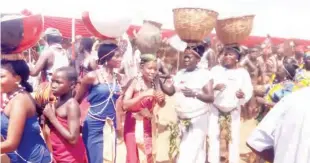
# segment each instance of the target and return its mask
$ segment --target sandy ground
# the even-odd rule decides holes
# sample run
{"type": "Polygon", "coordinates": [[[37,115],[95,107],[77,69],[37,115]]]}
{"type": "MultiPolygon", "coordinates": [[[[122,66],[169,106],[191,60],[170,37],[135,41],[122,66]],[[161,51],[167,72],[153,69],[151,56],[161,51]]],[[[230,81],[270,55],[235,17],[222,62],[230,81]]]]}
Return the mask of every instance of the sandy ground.
{"type": "MultiPolygon", "coordinates": [[[[168,155],[169,143],[169,131],[164,131],[166,132],[163,132],[158,135],[157,144],[157,149],[161,149],[157,151],[156,163],[170,163],[168,155]]],[[[166,106],[160,110],[159,111],[159,122],[160,124],[165,125],[172,121],[173,122],[177,121],[176,120],[176,116],[175,112],[173,108],[174,100],[173,98],[169,98],[168,97],[166,106]]],[[[248,120],[250,121],[242,122],[241,131],[240,154],[241,153],[248,153],[250,150],[246,147],[245,143],[246,139],[254,128],[256,124],[257,123],[253,120],[248,120]]],[[[123,143],[118,145],[117,159],[117,163],[125,163],[126,151],[125,145],[123,143]]],[[[8,162],[2,155],[1,158],[1,163],[8,163],[8,162]]],[[[244,161],[240,161],[240,163],[247,163],[244,161]]]]}

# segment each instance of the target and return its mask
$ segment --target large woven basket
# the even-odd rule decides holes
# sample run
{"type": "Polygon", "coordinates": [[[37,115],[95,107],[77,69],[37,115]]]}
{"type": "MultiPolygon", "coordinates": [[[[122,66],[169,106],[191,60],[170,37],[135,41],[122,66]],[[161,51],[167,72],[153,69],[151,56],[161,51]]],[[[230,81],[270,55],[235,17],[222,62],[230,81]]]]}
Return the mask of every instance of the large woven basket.
{"type": "Polygon", "coordinates": [[[174,24],[175,30],[178,35],[184,42],[191,43],[195,43],[200,42],[204,39],[210,34],[214,27],[215,27],[218,14],[217,12],[211,10],[199,8],[178,8],[173,10],[174,16],[174,24]]]}
{"type": "Polygon", "coordinates": [[[233,44],[238,43],[246,39],[250,34],[252,30],[254,17],[256,16],[252,15],[249,15],[247,16],[237,17],[219,20],[217,20],[215,30],[216,28],[216,33],[219,40],[224,44],[233,44]]]}

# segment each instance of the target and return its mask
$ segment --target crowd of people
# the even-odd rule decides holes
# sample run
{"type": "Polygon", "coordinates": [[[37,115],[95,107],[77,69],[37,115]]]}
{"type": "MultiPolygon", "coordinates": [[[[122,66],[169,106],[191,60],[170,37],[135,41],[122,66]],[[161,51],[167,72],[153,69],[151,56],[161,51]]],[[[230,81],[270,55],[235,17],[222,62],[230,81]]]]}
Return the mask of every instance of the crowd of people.
{"type": "Polygon", "coordinates": [[[117,139],[124,139],[127,151],[126,163],[154,163],[156,154],[154,143],[158,118],[157,110],[165,106],[166,95],[176,97],[176,104],[170,108],[175,109],[179,121],[181,140],[176,158],[177,163],[239,163],[240,125],[242,119],[258,118],[259,125],[248,140],[249,147],[258,155],[257,159],[280,163],[305,163],[310,161],[306,138],[309,130],[302,130],[308,120],[305,105],[309,89],[305,88],[294,96],[293,92],[310,85],[310,55],[305,48],[285,43],[274,46],[271,41],[267,41],[258,46],[246,48],[238,45],[224,45],[206,39],[201,43],[187,47],[181,52],[166,45],[155,54],[140,54],[134,42],[127,37],[113,40],[98,40],[94,38],[77,37],[73,49],[68,40],[63,38],[59,30],[49,27],[34,50],[25,52],[25,56],[15,54],[1,55],[1,91],[2,95],[1,120],[1,154],[6,154],[12,163],[46,163],[50,162],[65,163],[89,163],[114,162],[119,157],[116,152],[117,139]],[[179,71],[173,70],[174,62],[181,62],[179,71]],[[296,155],[288,154],[288,152],[296,153],[304,148],[306,150],[296,155]],[[291,139],[295,140],[293,145],[289,146],[286,142],[291,139]],[[170,57],[170,69],[167,63],[167,53],[170,57]],[[293,112],[292,107],[301,112],[293,112]],[[181,56],[179,60],[175,59],[177,55],[181,56]]]}

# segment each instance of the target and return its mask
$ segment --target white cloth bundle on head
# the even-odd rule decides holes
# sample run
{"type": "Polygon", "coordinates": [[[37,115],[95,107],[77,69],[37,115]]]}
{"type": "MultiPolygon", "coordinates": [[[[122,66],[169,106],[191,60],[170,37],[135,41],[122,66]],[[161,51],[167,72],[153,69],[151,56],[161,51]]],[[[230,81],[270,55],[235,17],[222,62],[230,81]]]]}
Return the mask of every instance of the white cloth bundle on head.
{"type": "Polygon", "coordinates": [[[172,47],[180,52],[183,52],[187,46],[187,43],[181,40],[178,35],[174,35],[174,36],[168,39],[168,42],[171,47],[172,45],[172,47]]]}

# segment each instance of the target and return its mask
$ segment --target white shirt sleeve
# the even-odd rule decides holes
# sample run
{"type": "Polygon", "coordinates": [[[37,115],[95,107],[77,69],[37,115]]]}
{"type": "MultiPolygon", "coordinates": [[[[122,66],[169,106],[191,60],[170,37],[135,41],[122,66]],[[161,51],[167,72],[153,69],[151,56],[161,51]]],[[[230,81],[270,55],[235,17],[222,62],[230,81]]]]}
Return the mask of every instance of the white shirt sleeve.
{"type": "Polygon", "coordinates": [[[247,142],[252,148],[259,152],[261,152],[266,149],[273,147],[275,139],[275,137],[274,133],[277,127],[281,122],[283,117],[286,113],[287,111],[290,107],[290,103],[289,102],[293,99],[287,99],[291,97],[289,94],[288,96],[284,97],[281,101],[276,104],[263,119],[252,133],[248,139],[247,142]]]}
{"type": "Polygon", "coordinates": [[[200,73],[201,75],[200,77],[200,74],[198,80],[202,80],[202,82],[203,86],[207,84],[207,82],[208,84],[211,79],[212,79],[211,72],[209,70],[203,69],[202,69],[200,73]]]}
{"type": "Polygon", "coordinates": [[[180,77],[183,70],[178,70],[180,71],[176,73],[176,74],[172,79],[174,84],[175,83],[181,82],[179,81],[181,80],[180,77]]]}
{"type": "Polygon", "coordinates": [[[220,66],[216,66],[212,68],[209,72],[210,80],[215,78],[217,73],[219,72],[220,66]]]}

